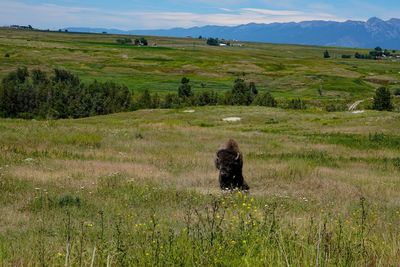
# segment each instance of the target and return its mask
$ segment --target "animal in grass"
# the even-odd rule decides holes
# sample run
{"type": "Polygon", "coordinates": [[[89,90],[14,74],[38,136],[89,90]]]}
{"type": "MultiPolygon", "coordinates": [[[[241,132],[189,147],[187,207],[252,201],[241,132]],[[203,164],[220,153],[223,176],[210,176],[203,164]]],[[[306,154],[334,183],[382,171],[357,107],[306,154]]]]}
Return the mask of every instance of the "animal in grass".
{"type": "Polygon", "coordinates": [[[217,151],[215,161],[215,165],[219,172],[219,181],[221,190],[234,190],[236,189],[244,191],[248,191],[249,187],[245,181],[242,173],[243,163],[243,158],[242,154],[239,149],[237,142],[233,139],[229,139],[224,146],[224,147],[217,151]]]}

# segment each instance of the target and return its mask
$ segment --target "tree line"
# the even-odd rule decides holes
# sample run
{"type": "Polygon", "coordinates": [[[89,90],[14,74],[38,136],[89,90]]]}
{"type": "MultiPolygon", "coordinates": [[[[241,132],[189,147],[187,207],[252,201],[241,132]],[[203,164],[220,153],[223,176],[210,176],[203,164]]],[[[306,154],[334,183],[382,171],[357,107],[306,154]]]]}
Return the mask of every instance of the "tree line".
{"type": "Polygon", "coordinates": [[[133,40],[130,38],[120,38],[116,39],[116,42],[121,45],[132,44],[136,45],[137,46],[148,46],[148,41],[144,37],[140,37],[133,40]]]}
{"type": "Polygon", "coordinates": [[[189,78],[183,77],[176,93],[167,93],[162,100],[157,93],[151,94],[148,89],[144,91],[138,96],[134,98],[134,109],[145,108],[177,108],[187,106],[201,106],[224,105],[255,105],[273,107],[277,107],[277,102],[273,96],[267,91],[259,93],[254,82],[247,83],[242,79],[239,78],[235,80],[232,89],[223,94],[220,94],[212,90],[205,90],[197,93],[193,92],[189,78]]]}
{"type": "Polygon", "coordinates": [[[26,67],[22,67],[8,74],[2,81],[0,87],[0,116],[4,117],[19,118],[75,118],[86,117],[96,115],[102,115],[130,110],[132,103],[132,96],[130,90],[125,86],[110,82],[103,83],[96,81],[86,84],[80,81],[79,77],[66,70],[60,69],[55,69],[51,76],[42,70],[36,69],[29,72],[26,67]]]}
{"type": "MultiPolygon", "coordinates": [[[[161,96],[157,93],[151,93],[147,89],[139,93],[135,94],[125,86],[110,81],[104,82],[93,81],[89,83],[83,83],[78,76],[66,70],[56,68],[50,75],[39,69],[35,69],[29,72],[26,67],[21,67],[5,76],[0,85],[0,117],[21,118],[51,118],[55,119],[66,118],[77,118],[150,108],[179,108],[187,106],[239,105],[253,105],[271,107],[278,107],[278,102],[269,91],[259,91],[254,82],[248,82],[238,77],[234,82],[232,89],[222,94],[212,90],[204,90],[200,92],[193,92],[189,78],[183,77],[175,93],[171,93],[161,96]]],[[[393,110],[392,94],[386,87],[378,88],[371,108],[378,110],[393,110]]],[[[291,109],[306,109],[307,105],[301,98],[279,101],[279,107],[291,109]]],[[[332,111],[338,111],[337,107],[329,104],[325,110],[332,111]]],[[[340,111],[347,108],[340,107],[340,111]]]]}
{"type": "MultiPolygon", "coordinates": [[[[381,47],[377,47],[373,50],[369,51],[369,53],[367,54],[362,54],[358,52],[354,53],[354,58],[359,59],[375,59],[375,60],[384,58],[388,58],[392,57],[397,56],[396,51],[395,49],[391,51],[387,49],[382,49],[381,47]]],[[[330,51],[326,50],[323,52],[323,56],[326,60],[327,59],[331,57],[329,52],[330,51]]],[[[344,59],[348,59],[352,58],[352,55],[345,54],[340,56],[344,59]]]]}
{"type": "Polygon", "coordinates": [[[236,79],[232,89],[224,94],[220,94],[212,90],[205,90],[201,92],[194,93],[189,78],[183,77],[176,93],[168,93],[162,97],[157,93],[152,94],[149,90],[145,90],[135,95],[125,86],[110,81],[104,82],[93,81],[89,83],[83,83],[78,76],[66,70],[56,68],[49,74],[39,69],[29,70],[25,67],[21,67],[4,77],[0,85],[0,117],[21,118],[51,118],[55,119],[68,118],[76,118],[149,108],[177,108],[187,106],[226,105],[255,105],[277,107],[277,100],[267,91],[259,93],[254,82],[247,83],[242,79],[236,79]]]}

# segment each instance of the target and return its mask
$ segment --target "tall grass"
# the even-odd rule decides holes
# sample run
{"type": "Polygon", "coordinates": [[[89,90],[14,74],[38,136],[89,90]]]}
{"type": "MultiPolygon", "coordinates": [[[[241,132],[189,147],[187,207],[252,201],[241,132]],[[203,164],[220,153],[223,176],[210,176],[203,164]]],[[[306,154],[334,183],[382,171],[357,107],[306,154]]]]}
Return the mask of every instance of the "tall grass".
{"type": "MultiPolygon", "coordinates": [[[[61,225],[50,225],[46,219],[45,214],[52,207],[52,203],[42,198],[40,222],[33,238],[32,249],[36,251],[32,256],[21,261],[22,265],[39,266],[206,266],[357,266],[395,265],[398,259],[398,251],[386,249],[400,237],[398,230],[389,229],[385,232],[378,232],[373,210],[369,209],[367,200],[361,197],[358,205],[349,216],[334,216],[322,212],[317,218],[311,217],[302,224],[284,219],[279,203],[274,201],[261,207],[255,198],[239,192],[233,192],[215,196],[209,196],[202,205],[196,205],[195,194],[187,195],[181,220],[173,225],[168,223],[154,211],[144,220],[128,214],[121,214],[115,217],[100,210],[92,221],[83,221],[78,217],[74,206],[61,206],[63,212],[61,225]]],[[[4,263],[14,265],[18,263],[18,258],[5,258],[4,263]]]]}
{"type": "Polygon", "coordinates": [[[44,121],[0,120],[0,266],[227,266],[395,266],[399,261],[399,226],[400,212],[398,202],[400,154],[396,148],[398,115],[394,113],[380,113],[368,111],[363,114],[293,111],[255,107],[216,107],[196,108],[194,113],[187,114],[179,110],[149,110],[76,120],[44,121]],[[230,193],[222,194],[218,189],[217,172],[212,164],[217,147],[228,137],[237,138],[244,156],[244,174],[251,188],[251,194],[230,193]],[[221,118],[239,115],[243,121],[226,124],[221,118]],[[214,127],[198,127],[203,123],[214,127]]]}

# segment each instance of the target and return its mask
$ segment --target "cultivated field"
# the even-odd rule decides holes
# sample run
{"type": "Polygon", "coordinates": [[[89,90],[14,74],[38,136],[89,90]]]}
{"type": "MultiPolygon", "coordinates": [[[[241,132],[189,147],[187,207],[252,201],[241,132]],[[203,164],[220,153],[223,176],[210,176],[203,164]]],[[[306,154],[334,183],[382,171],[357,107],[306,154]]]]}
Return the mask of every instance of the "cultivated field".
{"type": "MultiPolygon", "coordinates": [[[[0,119],[0,266],[313,266],[397,266],[400,261],[400,134],[400,113],[368,111],[357,114],[350,112],[324,112],[315,108],[302,111],[259,107],[193,107],[194,113],[188,113],[186,109],[146,110],[73,120],[34,120],[0,119]],[[215,151],[229,138],[237,139],[244,156],[244,175],[251,188],[249,194],[220,192],[214,162],[215,151]],[[221,120],[227,117],[240,117],[242,121],[229,123],[221,120]]],[[[128,85],[134,92],[146,89],[155,92],[175,91],[182,76],[190,77],[196,90],[202,90],[200,83],[206,83],[206,89],[229,90],[236,76],[245,74],[245,79],[255,81],[261,90],[269,89],[279,99],[298,96],[314,100],[337,99],[350,102],[372,97],[376,87],[383,84],[394,88],[399,81],[400,66],[398,62],[362,60],[322,59],[324,48],[314,47],[254,44],[231,48],[208,47],[196,39],[149,38],[150,43],[157,42],[158,47],[119,46],[115,42],[117,36],[11,31],[2,29],[0,33],[0,72],[2,77],[20,65],[50,70],[57,66],[71,70],[86,79],[112,80],[128,85]],[[322,82],[323,95],[317,93],[322,82]]],[[[331,54],[353,54],[356,50],[330,48],[331,54]]]]}

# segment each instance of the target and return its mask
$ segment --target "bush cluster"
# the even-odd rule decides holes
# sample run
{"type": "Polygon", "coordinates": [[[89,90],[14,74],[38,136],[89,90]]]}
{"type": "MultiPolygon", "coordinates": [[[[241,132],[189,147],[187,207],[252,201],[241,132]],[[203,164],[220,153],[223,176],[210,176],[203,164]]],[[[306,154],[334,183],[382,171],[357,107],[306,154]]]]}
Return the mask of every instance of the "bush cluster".
{"type": "Polygon", "coordinates": [[[165,95],[164,99],[160,99],[158,94],[152,94],[147,90],[143,91],[139,96],[135,97],[134,104],[134,109],[145,108],[177,108],[186,106],[229,105],[254,105],[272,107],[277,107],[277,102],[273,96],[268,92],[259,93],[254,82],[247,83],[242,79],[236,79],[232,89],[223,95],[211,90],[206,90],[196,93],[193,92],[192,87],[188,78],[184,77],[181,81],[181,83],[178,88],[177,93],[170,93],[165,95]]]}
{"type": "Polygon", "coordinates": [[[120,38],[116,40],[117,43],[123,45],[128,44],[132,44],[132,42],[133,44],[132,39],[128,38],[120,38]]]}
{"type": "Polygon", "coordinates": [[[77,76],[68,71],[56,68],[50,77],[47,73],[37,69],[30,72],[25,67],[19,68],[15,71],[8,74],[2,81],[0,88],[0,115],[4,117],[19,118],[78,118],[96,115],[101,115],[129,110],[132,101],[131,93],[126,86],[122,86],[112,82],[107,82],[103,83],[95,81],[88,84],[82,83],[77,76]]]}
{"type": "MultiPolygon", "coordinates": [[[[393,56],[391,52],[390,51],[386,49],[382,49],[381,47],[377,47],[373,50],[369,51],[369,53],[367,54],[361,54],[357,52],[355,54],[355,58],[358,59],[379,59],[383,57],[388,57],[393,56]]],[[[394,53],[397,51],[393,50],[392,52],[394,53]]]]}

